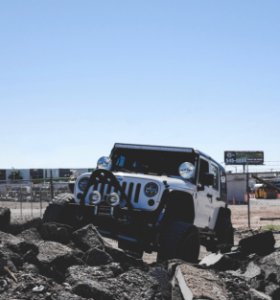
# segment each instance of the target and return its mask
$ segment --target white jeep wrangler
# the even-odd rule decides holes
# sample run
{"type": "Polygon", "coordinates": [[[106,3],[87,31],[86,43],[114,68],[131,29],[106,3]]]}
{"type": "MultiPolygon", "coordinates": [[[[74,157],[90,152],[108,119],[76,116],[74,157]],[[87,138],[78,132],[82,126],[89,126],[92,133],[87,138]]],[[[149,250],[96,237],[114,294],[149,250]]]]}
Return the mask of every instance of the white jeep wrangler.
{"type": "Polygon", "coordinates": [[[189,261],[194,261],[198,259],[200,244],[205,245],[208,250],[229,250],[233,242],[233,230],[231,222],[231,214],[226,203],[226,180],[224,168],[210,157],[199,151],[189,148],[124,144],[114,144],[110,157],[103,157],[98,161],[96,170],[91,173],[82,174],[76,180],[74,188],[74,195],[63,195],[55,199],[48,207],[44,215],[44,221],[51,221],[62,222],[77,226],[90,222],[97,226],[100,232],[104,235],[118,240],[119,247],[139,253],[157,251],[159,259],[179,258],[189,261]]]}

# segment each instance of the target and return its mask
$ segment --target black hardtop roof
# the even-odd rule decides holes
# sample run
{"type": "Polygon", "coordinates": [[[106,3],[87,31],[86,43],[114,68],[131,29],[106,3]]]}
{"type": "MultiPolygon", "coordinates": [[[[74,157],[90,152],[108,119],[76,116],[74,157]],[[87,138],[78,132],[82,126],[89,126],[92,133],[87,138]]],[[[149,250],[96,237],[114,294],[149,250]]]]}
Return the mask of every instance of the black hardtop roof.
{"type": "Polygon", "coordinates": [[[152,150],[157,151],[155,150],[162,151],[178,152],[195,153],[195,151],[193,148],[185,147],[164,146],[150,145],[132,144],[119,143],[115,143],[114,148],[118,148],[144,150],[152,150]]]}
{"type": "Polygon", "coordinates": [[[214,162],[219,165],[223,170],[224,168],[220,164],[208,155],[200,151],[193,148],[187,147],[165,146],[151,145],[133,144],[119,143],[115,143],[113,149],[121,148],[126,149],[149,150],[153,151],[151,150],[157,151],[155,150],[161,151],[180,152],[191,153],[195,154],[200,155],[214,162]]]}

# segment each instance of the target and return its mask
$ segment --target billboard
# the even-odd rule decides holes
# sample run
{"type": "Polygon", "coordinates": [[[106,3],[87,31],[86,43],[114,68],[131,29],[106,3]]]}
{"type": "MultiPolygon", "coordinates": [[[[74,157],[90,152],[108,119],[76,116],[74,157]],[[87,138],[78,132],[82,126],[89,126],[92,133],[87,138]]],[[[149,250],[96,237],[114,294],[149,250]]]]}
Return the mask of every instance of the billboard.
{"type": "Polygon", "coordinates": [[[262,151],[225,151],[224,154],[224,161],[226,165],[260,165],[264,163],[264,152],[262,151]]]}

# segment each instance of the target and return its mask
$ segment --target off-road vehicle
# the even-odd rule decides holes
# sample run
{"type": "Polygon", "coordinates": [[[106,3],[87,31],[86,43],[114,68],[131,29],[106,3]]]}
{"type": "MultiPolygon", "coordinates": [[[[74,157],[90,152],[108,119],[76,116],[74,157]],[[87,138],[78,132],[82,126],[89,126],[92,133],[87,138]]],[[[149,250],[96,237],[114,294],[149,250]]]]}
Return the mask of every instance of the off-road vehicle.
{"type": "Polygon", "coordinates": [[[225,171],[222,166],[207,155],[191,148],[125,144],[116,143],[113,148],[109,157],[103,157],[98,161],[96,170],[91,173],[82,174],[76,180],[73,195],[62,195],[56,198],[47,208],[44,215],[44,221],[51,221],[62,222],[77,226],[90,222],[94,224],[102,234],[118,240],[119,247],[139,253],[157,251],[159,259],[179,258],[194,262],[198,259],[200,244],[205,245],[209,250],[228,249],[233,242],[233,230],[231,222],[231,215],[226,203],[226,182],[225,171]]]}

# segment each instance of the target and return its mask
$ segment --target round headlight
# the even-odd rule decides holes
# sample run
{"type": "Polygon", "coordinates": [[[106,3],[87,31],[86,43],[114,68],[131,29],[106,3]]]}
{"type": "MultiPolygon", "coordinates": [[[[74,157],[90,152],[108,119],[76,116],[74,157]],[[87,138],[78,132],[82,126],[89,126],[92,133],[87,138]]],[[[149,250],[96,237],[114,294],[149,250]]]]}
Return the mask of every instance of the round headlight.
{"type": "Polygon", "coordinates": [[[96,191],[92,191],[94,192],[90,195],[89,201],[91,205],[96,205],[100,203],[101,201],[101,196],[100,192],[96,191]]]}
{"type": "Polygon", "coordinates": [[[117,206],[120,202],[120,198],[118,194],[114,192],[110,194],[109,199],[108,201],[111,206],[117,206]]]}
{"type": "Polygon", "coordinates": [[[159,188],[157,184],[153,182],[150,182],[146,184],[144,188],[144,192],[147,197],[154,197],[158,192],[159,188]]]}
{"type": "Polygon", "coordinates": [[[79,190],[84,191],[86,189],[89,179],[88,177],[84,177],[80,179],[78,183],[78,186],[79,190]]]}

